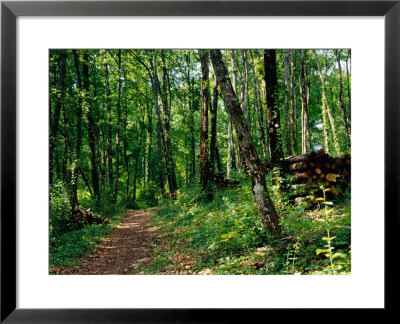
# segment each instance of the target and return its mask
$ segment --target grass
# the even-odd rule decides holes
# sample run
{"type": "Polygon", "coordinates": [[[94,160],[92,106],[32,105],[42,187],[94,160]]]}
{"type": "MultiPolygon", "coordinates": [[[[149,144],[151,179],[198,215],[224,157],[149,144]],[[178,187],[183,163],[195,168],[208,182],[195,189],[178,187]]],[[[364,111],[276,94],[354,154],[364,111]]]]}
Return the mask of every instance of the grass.
{"type": "Polygon", "coordinates": [[[276,188],[272,188],[272,197],[285,230],[285,237],[277,239],[267,235],[264,230],[252,196],[250,182],[242,182],[241,186],[232,189],[218,190],[213,201],[209,203],[205,203],[198,199],[198,188],[192,188],[184,192],[180,192],[176,202],[172,203],[167,200],[154,209],[155,213],[151,221],[159,227],[164,241],[162,245],[152,246],[156,258],[148,265],[137,265],[139,273],[146,274],[315,274],[332,273],[330,258],[322,253],[317,254],[317,250],[324,249],[327,226],[330,231],[330,237],[335,237],[329,242],[342,257],[335,260],[335,274],[350,274],[350,236],[351,218],[349,198],[335,201],[333,206],[329,206],[331,218],[329,222],[325,222],[325,207],[319,200],[311,206],[288,203],[289,194],[282,196],[276,188]]]}

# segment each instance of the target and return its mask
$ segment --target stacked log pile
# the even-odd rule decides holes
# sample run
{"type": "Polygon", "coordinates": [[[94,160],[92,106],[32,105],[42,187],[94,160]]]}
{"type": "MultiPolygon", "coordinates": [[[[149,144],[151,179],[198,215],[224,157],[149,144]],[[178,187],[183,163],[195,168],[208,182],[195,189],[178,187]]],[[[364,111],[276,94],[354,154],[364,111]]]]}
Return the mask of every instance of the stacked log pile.
{"type": "Polygon", "coordinates": [[[110,222],[110,220],[108,219],[103,220],[100,216],[92,212],[90,208],[86,210],[83,210],[78,207],[76,209],[71,212],[71,218],[73,222],[77,225],[79,229],[83,228],[83,226],[87,225],[98,224],[102,224],[102,223],[106,224],[110,222]]]}
{"type": "Polygon", "coordinates": [[[292,188],[296,196],[304,197],[312,193],[316,194],[320,196],[323,191],[317,192],[322,184],[325,188],[329,188],[328,194],[330,197],[337,196],[347,188],[350,183],[351,160],[349,155],[343,155],[339,157],[331,157],[322,150],[319,151],[285,158],[285,171],[291,175],[290,180],[292,188]]]}

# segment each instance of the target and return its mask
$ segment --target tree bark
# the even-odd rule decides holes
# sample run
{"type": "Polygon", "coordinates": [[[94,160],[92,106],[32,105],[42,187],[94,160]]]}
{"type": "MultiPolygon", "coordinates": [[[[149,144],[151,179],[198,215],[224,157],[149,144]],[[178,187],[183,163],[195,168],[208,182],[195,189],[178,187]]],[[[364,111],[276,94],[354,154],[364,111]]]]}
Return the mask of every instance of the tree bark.
{"type": "Polygon", "coordinates": [[[66,67],[67,51],[61,50],[59,53],[59,71],[58,86],[59,96],[57,96],[54,107],[54,112],[50,119],[50,140],[49,155],[50,159],[49,178],[50,187],[53,181],[53,171],[52,167],[54,159],[54,151],[56,146],[56,142],[62,106],[65,95],[66,86],[65,85],[66,67]]]}
{"type": "Polygon", "coordinates": [[[296,90],[296,50],[291,50],[291,97],[292,119],[292,134],[294,153],[297,154],[299,153],[298,149],[297,132],[297,111],[296,90]]]}
{"type": "Polygon", "coordinates": [[[291,108],[290,87],[290,83],[289,60],[290,50],[285,50],[284,59],[284,77],[285,93],[284,102],[285,120],[285,131],[286,145],[286,149],[287,155],[292,155],[292,145],[291,134],[292,130],[291,129],[292,124],[291,117],[292,119],[291,108]]]}
{"type": "Polygon", "coordinates": [[[207,148],[208,146],[208,109],[210,100],[209,91],[209,55],[206,50],[202,50],[200,54],[200,59],[202,75],[201,85],[202,105],[202,117],[200,133],[200,152],[199,156],[200,164],[200,190],[202,195],[208,200],[212,200],[212,194],[210,186],[210,169],[209,165],[207,148]]]}
{"type": "Polygon", "coordinates": [[[319,61],[317,54],[315,50],[313,50],[315,57],[318,71],[317,72],[321,81],[322,87],[322,99],[324,103],[323,105],[323,109],[327,115],[329,119],[330,126],[332,130],[333,136],[334,145],[336,154],[340,154],[340,150],[339,148],[336,130],[335,123],[331,113],[331,111],[329,103],[327,96],[326,84],[324,75],[322,70],[321,69],[319,61]]]}
{"type": "Polygon", "coordinates": [[[275,166],[281,167],[283,162],[283,156],[284,158],[282,143],[282,137],[280,123],[280,114],[278,104],[277,78],[276,63],[276,50],[264,50],[264,61],[266,92],[266,102],[268,111],[269,141],[271,156],[271,163],[275,166]]]}
{"type": "Polygon", "coordinates": [[[339,77],[339,101],[342,114],[342,116],[345,128],[346,140],[349,141],[350,139],[350,133],[349,126],[347,122],[346,110],[343,97],[343,81],[341,64],[340,53],[341,55],[341,50],[336,50],[335,52],[337,60],[339,77]]]}
{"type": "Polygon", "coordinates": [[[158,178],[158,182],[161,193],[164,194],[165,186],[164,174],[163,165],[163,159],[162,148],[164,144],[165,140],[163,137],[162,125],[160,108],[158,104],[158,99],[159,81],[157,71],[157,62],[156,55],[154,52],[152,65],[153,71],[153,82],[154,106],[156,114],[157,120],[157,152],[158,178]]]}
{"type": "Polygon", "coordinates": [[[262,220],[266,232],[270,234],[280,236],[282,233],[282,228],[279,222],[279,218],[276,212],[272,202],[269,197],[265,179],[265,174],[250,134],[245,122],[243,113],[236,95],[234,91],[225,66],[222,60],[222,56],[220,50],[210,50],[212,63],[216,74],[218,84],[221,90],[222,95],[229,114],[237,132],[240,149],[244,155],[247,167],[252,178],[252,192],[262,220]]]}
{"type": "Polygon", "coordinates": [[[86,115],[88,122],[88,131],[90,154],[91,168],[91,172],[93,192],[93,198],[96,200],[100,199],[99,178],[98,174],[98,170],[96,148],[96,127],[94,118],[94,114],[92,101],[90,98],[89,70],[88,62],[89,58],[88,51],[85,49],[83,56],[82,68],[83,76],[83,84],[85,103],[87,107],[86,115]]]}
{"type": "MultiPolygon", "coordinates": [[[[109,75],[108,64],[104,62],[105,76],[105,84],[107,101],[107,125],[108,123],[107,130],[107,151],[108,173],[108,180],[110,188],[109,189],[110,191],[113,190],[114,181],[113,178],[113,168],[112,159],[113,155],[112,142],[112,133],[111,110],[111,92],[109,80],[109,75]]],[[[104,53],[104,55],[104,60],[106,57],[104,53]]]]}
{"type": "Polygon", "coordinates": [[[115,167],[115,171],[116,169],[115,176],[115,182],[113,196],[113,202],[116,203],[118,197],[119,185],[119,174],[120,174],[119,170],[120,162],[119,164],[120,154],[120,132],[121,110],[121,89],[122,85],[121,74],[121,50],[119,50],[118,53],[118,60],[117,64],[118,72],[118,86],[117,109],[117,114],[116,141],[115,160],[116,158],[115,167]]]}
{"type": "Polygon", "coordinates": [[[216,83],[213,89],[213,97],[210,114],[211,112],[211,128],[210,151],[210,176],[212,179],[215,173],[216,165],[217,163],[218,165],[217,152],[217,124],[218,102],[218,86],[216,83]]]}
{"type": "Polygon", "coordinates": [[[196,167],[195,148],[194,125],[194,119],[193,102],[192,98],[193,86],[193,81],[190,74],[191,64],[191,56],[190,51],[187,56],[187,71],[186,78],[188,86],[188,95],[189,117],[189,123],[190,145],[190,155],[189,153],[190,159],[189,178],[189,182],[194,181],[196,174],[196,167]]]}
{"type": "Polygon", "coordinates": [[[300,86],[301,104],[302,108],[301,113],[301,124],[302,142],[301,140],[302,146],[302,154],[306,154],[309,149],[309,113],[307,95],[307,90],[305,74],[305,50],[301,50],[300,67],[300,86]]]}
{"type": "Polygon", "coordinates": [[[163,75],[163,82],[162,101],[164,113],[164,123],[165,153],[167,174],[170,196],[173,200],[177,198],[177,184],[175,170],[175,166],[173,158],[170,134],[170,107],[168,106],[167,89],[167,72],[165,60],[165,54],[163,49],[161,52],[162,65],[163,75]]]}
{"type": "Polygon", "coordinates": [[[250,50],[251,60],[252,58],[252,63],[251,65],[254,77],[254,82],[253,86],[254,90],[254,109],[257,116],[257,124],[260,135],[260,139],[262,147],[263,156],[263,160],[265,161],[267,157],[267,148],[265,139],[264,120],[264,114],[263,110],[262,101],[260,97],[260,92],[261,92],[259,88],[258,76],[254,59],[252,52],[250,50]]]}

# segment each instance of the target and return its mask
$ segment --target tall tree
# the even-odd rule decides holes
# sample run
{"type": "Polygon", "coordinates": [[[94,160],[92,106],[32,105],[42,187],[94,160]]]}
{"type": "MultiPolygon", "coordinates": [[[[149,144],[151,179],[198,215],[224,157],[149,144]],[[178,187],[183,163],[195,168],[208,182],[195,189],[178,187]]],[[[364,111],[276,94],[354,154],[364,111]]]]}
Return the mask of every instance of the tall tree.
{"type": "MultiPolygon", "coordinates": [[[[53,161],[55,157],[54,152],[56,145],[57,134],[59,129],[60,116],[66,90],[65,84],[66,72],[66,66],[67,52],[66,50],[59,51],[58,62],[59,68],[58,87],[57,91],[59,94],[55,100],[53,116],[50,116],[50,149],[49,147],[50,155],[50,160],[53,161]]],[[[53,177],[53,169],[50,167],[49,170],[49,180],[51,186],[53,177]]],[[[52,166],[52,164],[50,161],[50,166],[52,166]]],[[[52,105],[49,106],[52,107],[52,105]]]]}
{"type": "Polygon", "coordinates": [[[156,53],[154,53],[152,62],[153,76],[152,85],[153,89],[154,103],[154,109],[156,113],[157,121],[157,155],[158,177],[158,182],[161,193],[164,194],[165,186],[164,174],[163,163],[163,154],[162,152],[163,148],[163,144],[165,141],[163,134],[161,116],[160,108],[158,102],[158,92],[160,87],[159,82],[157,70],[157,60],[156,53]]]}
{"type": "Polygon", "coordinates": [[[221,90],[222,95],[229,114],[231,117],[238,135],[238,140],[240,148],[245,158],[246,164],[252,179],[252,192],[266,232],[275,235],[281,235],[283,230],[280,224],[278,215],[268,194],[265,178],[265,172],[262,166],[255,147],[252,141],[251,136],[244,119],[244,115],[232,86],[227,70],[223,61],[220,50],[210,50],[212,63],[216,74],[218,84],[221,90]]]}
{"type": "MultiPolygon", "coordinates": [[[[302,149],[301,151],[304,155],[309,149],[309,111],[307,95],[307,89],[305,72],[306,70],[305,55],[305,50],[301,50],[300,63],[300,84],[301,106],[302,107],[301,114],[301,137],[302,149]]],[[[327,140],[327,137],[324,138],[327,140]]]]}
{"type": "Polygon", "coordinates": [[[345,133],[348,141],[350,138],[350,133],[349,126],[347,122],[346,110],[344,102],[343,93],[343,81],[341,63],[341,50],[335,50],[335,53],[337,61],[338,66],[339,78],[339,101],[342,114],[342,116],[344,123],[344,125],[345,133]]]}
{"type": "Polygon", "coordinates": [[[121,50],[118,50],[117,56],[118,82],[118,86],[117,109],[117,113],[116,142],[115,159],[116,157],[115,168],[116,169],[115,176],[116,176],[115,181],[113,197],[113,200],[114,204],[117,200],[119,187],[119,183],[120,169],[119,171],[120,163],[120,136],[121,114],[121,89],[122,85],[121,72],[121,50]]]}
{"type": "Polygon", "coordinates": [[[166,166],[170,195],[171,198],[176,199],[177,195],[177,184],[175,171],[175,167],[172,152],[171,140],[170,133],[170,108],[168,102],[167,95],[167,81],[168,77],[165,59],[165,53],[163,49],[161,52],[162,65],[163,75],[163,80],[162,101],[164,113],[164,132],[165,142],[164,146],[165,150],[166,166]]]}
{"type": "MultiPolygon", "coordinates": [[[[317,65],[317,72],[319,76],[321,82],[322,88],[322,99],[323,103],[322,105],[323,115],[324,113],[328,116],[330,125],[332,131],[335,151],[336,154],[339,154],[340,152],[337,136],[336,128],[334,119],[333,119],[327,95],[326,83],[325,79],[326,69],[322,70],[319,62],[318,56],[315,50],[313,50],[317,65]]],[[[329,147],[325,149],[329,150],[329,147]]]]}
{"type": "Polygon", "coordinates": [[[260,139],[262,147],[263,157],[265,161],[267,157],[267,148],[265,139],[264,120],[264,111],[261,98],[261,94],[255,62],[254,57],[251,51],[250,50],[250,54],[252,61],[251,67],[253,72],[254,80],[253,86],[254,90],[254,109],[257,116],[257,124],[260,135],[260,139]]]}
{"type": "Polygon", "coordinates": [[[74,208],[77,206],[78,202],[77,192],[78,184],[78,176],[80,157],[81,153],[82,135],[82,120],[83,106],[82,95],[81,95],[83,91],[82,86],[82,82],[80,68],[80,57],[77,50],[73,50],[74,62],[75,69],[77,81],[78,100],[78,104],[76,116],[77,116],[76,125],[77,132],[76,133],[76,141],[74,154],[73,159],[73,167],[71,179],[71,195],[70,199],[71,207],[74,208]]]}
{"type": "Polygon", "coordinates": [[[89,54],[87,50],[85,50],[83,56],[82,69],[84,94],[86,110],[86,115],[88,123],[88,132],[90,153],[92,185],[93,189],[94,199],[96,200],[100,199],[99,177],[98,172],[97,154],[96,145],[96,133],[95,116],[94,109],[90,94],[89,65],[89,54]]]}
{"type": "Polygon", "coordinates": [[[271,163],[276,166],[281,166],[283,162],[283,156],[284,158],[282,143],[282,136],[280,124],[280,113],[278,103],[277,78],[276,61],[276,50],[264,50],[264,67],[265,75],[264,75],[266,87],[266,102],[268,111],[269,141],[271,156],[271,163]]]}
{"type": "Polygon", "coordinates": [[[299,153],[298,149],[297,132],[298,128],[297,127],[297,110],[296,89],[296,50],[291,50],[291,97],[292,119],[292,134],[294,153],[297,154],[299,153]]]}
{"type": "Polygon", "coordinates": [[[218,86],[216,83],[213,89],[213,95],[211,109],[210,111],[211,115],[211,128],[210,151],[210,170],[211,174],[210,177],[212,178],[215,173],[215,169],[217,165],[218,168],[219,157],[217,153],[218,148],[217,147],[217,124],[218,102],[218,86]]]}
{"type": "Polygon", "coordinates": [[[291,137],[292,129],[292,124],[291,117],[292,119],[291,108],[291,104],[292,104],[290,96],[290,81],[289,62],[290,50],[285,50],[284,57],[284,80],[285,90],[284,103],[285,121],[285,125],[286,151],[288,155],[292,155],[292,141],[291,137]]]}
{"type": "Polygon", "coordinates": [[[200,59],[202,75],[201,85],[202,103],[202,114],[200,136],[200,152],[199,156],[200,164],[200,190],[204,197],[208,200],[212,200],[212,194],[210,186],[210,169],[209,165],[207,148],[208,146],[208,111],[210,99],[209,92],[209,53],[205,50],[201,50],[200,55],[200,59]]]}
{"type": "Polygon", "coordinates": [[[113,169],[112,156],[113,158],[112,139],[112,123],[111,118],[112,120],[111,111],[111,93],[108,63],[107,62],[106,55],[107,54],[103,53],[104,64],[105,80],[106,97],[107,113],[107,152],[108,174],[108,179],[110,188],[110,192],[112,189],[114,184],[113,169]]]}

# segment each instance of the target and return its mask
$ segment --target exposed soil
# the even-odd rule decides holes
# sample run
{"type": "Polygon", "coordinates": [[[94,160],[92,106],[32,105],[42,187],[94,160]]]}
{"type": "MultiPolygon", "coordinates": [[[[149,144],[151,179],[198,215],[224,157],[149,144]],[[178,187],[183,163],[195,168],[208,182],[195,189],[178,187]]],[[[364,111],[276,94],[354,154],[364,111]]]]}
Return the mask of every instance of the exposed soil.
{"type": "Polygon", "coordinates": [[[157,235],[157,228],[152,226],[149,220],[152,213],[143,209],[136,211],[129,211],[127,215],[124,219],[94,250],[82,258],[82,262],[77,268],[67,268],[54,270],[58,274],[74,274],[79,275],[94,274],[98,275],[113,274],[135,274],[135,263],[148,264],[152,259],[152,250],[150,246],[151,243],[155,244],[160,239],[157,235]]]}

